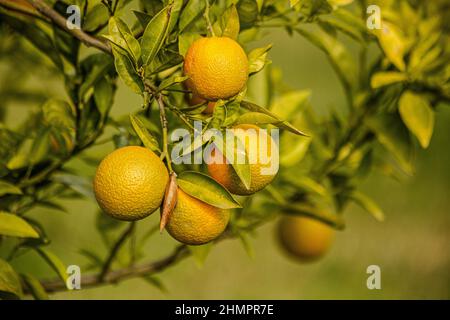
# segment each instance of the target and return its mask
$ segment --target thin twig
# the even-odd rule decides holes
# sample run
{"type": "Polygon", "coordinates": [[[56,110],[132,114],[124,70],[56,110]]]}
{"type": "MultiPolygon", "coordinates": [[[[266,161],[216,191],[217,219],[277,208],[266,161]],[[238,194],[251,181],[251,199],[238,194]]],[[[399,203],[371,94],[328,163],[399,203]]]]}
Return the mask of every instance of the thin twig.
{"type": "Polygon", "coordinates": [[[109,43],[104,42],[88,34],[81,29],[73,28],[75,29],[70,29],[67,24],[67,19],[61,15],[56,11],[49,6],[42,0],[27,0],[37,11],[48,18],[52,21],[57,25],[89,47],[94,47],[99,49],[108,54],[113,54],[109,43]]]}
{"type": "Polygon", "coordinates": [[[123,233],[114,245],[106,261],[103,266],[101,271],[99,275],[99,280],[102,281],[108,272],[118,252],[128,238],[132,233],[134,229],[135,225],[134,221],[130,223],[128,227],[123,233]]]}
{"type": "Polygon", "coordinates": [[[215,34],[215,33],[210,20],[209,13],[210,3],[209,5],[209,0],[205,0],[205,6],[204,17],[206,21],[208,30],[214,38],[215,34]]]}

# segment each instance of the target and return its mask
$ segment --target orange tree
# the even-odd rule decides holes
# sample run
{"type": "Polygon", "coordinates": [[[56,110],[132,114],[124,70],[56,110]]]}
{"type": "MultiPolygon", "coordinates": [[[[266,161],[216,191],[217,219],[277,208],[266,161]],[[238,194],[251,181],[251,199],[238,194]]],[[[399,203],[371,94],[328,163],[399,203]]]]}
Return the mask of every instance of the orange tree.
{"type": "MultiPolygon", "coordinates": [[[[207,248],[224,239],[239,238],[248,247],[247,237],[255,228],[282,213],[311,217],[338,229],[344,229],[343,209],[353,200],[381,221],[384,214],[371,199],[357,189],[358,183],[374,168],[393,177],[400,172],[412,173],[414,148],[427,148],[432,134],[436,106],[450,101],[449,66],[448,1],[384,0],[371,2],[381,8],[381,28],[367,28],[377,22],[376,10],[367,14],[368,3],[364,0],[163,0],[146,1],[120,0],[88,1],[0,0],[0,57],[6,76],[0,88],[0,120],[5,119],[10,101],[41,106],[18,126],[0,122],[0,293],[2,297],[18,297],[30,293],[36,298],[47,298],[47,293],[67,289],[65,263],[49,250],[46,229],[33,214],[34,207],[45,206],[64,210],[55,200],[80,197],[93,198],[92,177],[69,171],[66,164],[76,158],[97,167],[100,160],[93,161],[85,153],[103,142],[112,140],[116,148],[142,145],[163,160],[168,170],[164,200],[158,198],[161,214],[161,230],[165,227],[181,242],[196,244],[210,241],[207,248]],[[218,182],[209,176],[206,166],[174,163],[170,156],[175,142],[170,140],[170,133],[183,126],[194,137],[198,133],[193,121],[200,121],[204,128],[223,130],[239,125],[281,129],[279,152],[280,171],[250,193],[252,167],[244,163],[212,170],[217,179],[228,172],[246,196],[236,197],[229,192],[226,179],[218,182]],[[310,105],[310,90],[293,90],[282,82],[279,72],[268,67],[270,44],[256,49],[252,43],[272,28],[281,28],[290,34],[299,34],[323,51],[340,80],[346,99],[346,116],[334,111],[320,117],[310,105]],[[35,250],[55,271],[59,279],[38,279],[32,274],[19,274],[12,266],[16,256],[35,250]],[[143,100],[141,105],[130,106],[130,115],[123,118],[109,116],[119,80],[143,100]],[[29,70],[64,86],[67,99],[58,99],[24,87],[29,70]],[[225,58],[225,72],[218,77],[208,66],[213,56],[198,49],[194,53],[204,58],[184,60],[191,45],[201,37],[225,58]],[[184,227],[205,218],[201,214],[217,214],[223,210],[229,211],[211,222],[213,236],[201,238],[184,227]],[[79,13],[80,28],[67,25],[67,12],[79,13]],[[227,65],[227,54],[239,56],[237,64],[227,65]],[[105,137],[106,126],[116,131],[111,137],[105,137]],[[213,36],[233,45],[214,43],[213,36]],[[79,10],[67,10],[69,5],[76,5],[79,10]],[[225,230],[217,230],[217,223],[222,223],[225,230]]],[[[115,230],[115,238],[103,236],[109,253],[103,258],[84,248],[83,252],[93,260],[93,272],[81,277],[81,287],[113,283],[132,277],[150,277],[200,250],[195,246],[181,244],[161,260],[151,261],[141,252],[131,252],[130,262],[123,266],[116,263],[118,253],[128,241],[139,242],[132,249],[137,251],[157,228],[149,229],[144,220],[128,222],[112,219],[103,213],[98,215],[98,232],[103,235],[115,230]],[[147,230],[143,236],[136,237],[137,227],[147,230]]],[[[218,141],[212,137],[197,142],[205,147],[218,141]]]]}

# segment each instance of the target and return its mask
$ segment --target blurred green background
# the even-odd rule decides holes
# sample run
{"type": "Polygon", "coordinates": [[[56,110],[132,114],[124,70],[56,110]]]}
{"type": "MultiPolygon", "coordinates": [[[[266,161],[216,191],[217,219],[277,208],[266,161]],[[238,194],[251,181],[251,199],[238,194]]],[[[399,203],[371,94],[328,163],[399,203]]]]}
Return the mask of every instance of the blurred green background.
{"type": "MultiPolygon", "coordinates": [[[[338,233],[334,246],[325,258],[313,264],[300,264],[285,256],[279,249],[274,233],[274,222],[260,228],[251,242],[254,247],[254,256],[250,258],[238,240],[228,240],[214,246],[202,267],[191,257],[157,275],[167,289],[165,293],[141,279],[128,280],[116,285],[55,294],[51,298],[62,299],[324,299],[368,299],[385,299],[450,298],[450,151],[448,147],[450,140],[450,106],[439,106],[437,110],[437,125],[429,150],[417,152],[416,175],[398,182],[374,172],[361,188],[378,202],[388,216],[384,223],[378,223],[371,216],[354,206],[350,206],[346,213],[347,229],[338,233]],[[366,268],[373,263],[381,268],[382,290],[368,290],[366,286],[366,268]]],[[[340,110],[345,104],[340,84],[322,53],[298,36],[290,37],[279,30],[259,42],[274,44],[270,57],[283,72],[285,81],[295,89],[312,89],[312,105],[323,112],[332,108],[340,110]]],[[[98,208],[94,202],[86,201],[60,201],[69,210],[67,214],[45,208],[34,209],[29,215],[44,223],[52,242],[50,249],[59,255],[66,264],[86,265],[87,260],[78,252],[80,248],[91,248],[103,257],[108,253],[94,226],[98,208]]],[[[54,278],[54,272],[34,253],[28,253],[13,261],[19,271],[30,271],[41,277],[54,278]]],[[[146,260],[155,260],[166,255],[176,243],[166,234],[155,233],[145,249],[146,260]]],[[[140,99],[121,84],[113,110],[113,116],[123,115],[138,109],[141,103],[140,99]]],[[[57,85],[53,88],[46,82],[37,80],[37,74],[30,85],[61,95],[63,91],[57,85]]],[[[158,223],[159,215],[154,214],[137,225],[142,233],[158,223]]],[[[8,114],[9,125],[29,110],[15,105],[8,114]]],[[[112,149],[112,145],[104,145],[91,154],[99,156],[112,149]]],[[[80,163],[76,161],[70,165],[80,170],[80,163]]]]}

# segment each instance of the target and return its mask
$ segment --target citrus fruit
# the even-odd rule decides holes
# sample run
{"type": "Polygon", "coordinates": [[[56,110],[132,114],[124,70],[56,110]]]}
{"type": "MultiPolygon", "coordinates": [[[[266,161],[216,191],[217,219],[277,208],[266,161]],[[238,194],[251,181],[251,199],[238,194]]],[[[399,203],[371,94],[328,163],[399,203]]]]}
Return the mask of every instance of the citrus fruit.
{"type": "Polygon", "coordinates": [[[204,244],[218,237],[225,229],[228,223],[230,215],[229,211],[212,206],[189,195],[178,188],[177,203],[169,218],[166,228],[170,235],[177,240],[183,243],[191,245],[199,245],[204,244]]]}
{"type": "Polygon", "coordinates": [[[278,226],[278,236],[281,244],[287,253],[301,261],[313,261],[324,255],[331,245],[334,239],[335,231],[327,225],[321,222],[311,218],[301,216],[289,215],[285,215],[280,220],[278,226]]]}
{"type": "Polygon", "coordinates": [[[168,183],[168,173],[166,167],[157,155],[148,149],[137,146],[129,146],[115,150],[103,159],[97,169],[94,180],[94,190],[96,198],[102,210],[109,215],[120,220],[136,220],[141,219],[149,215],[160,207],[165,191],[166,184],[168,183]]]}
{"type": "MultiPolygon", "coordinates": [[[[222,159],[219,164],[208,159],[208,171],[211,177],[228,189],[232,193],[238,195],[249,195],[261,190],[272,182],[278,170],[278,148],[272,138],[266,132],[261,130],[258,126],[247,124],[242,124],[236,126],[231,129],[235,137],[239,139],[243,145],[248,158],[251,180],[250,187],[248,190],[235,171],[232,165],[226,161],[226,159],[222,154],[222,159]],[[273,152],[272,147],[274,148],[275,152],[273,152]]],[[[214,159],[217,150],[214,150],[211,155],[214,159]]],[[[235,162],[240,159],[235,155],[234,160],[235,162]]]]}
{"type": "Polygon", "coordinates": [[[248,62],[247,55],[239,44],[233,39],[226,37],[204,37],[193,42],[186,53],[184,65],[184,73],[189,77],[186,84],[193,94],[209,101],[215,101],[219,99],[227,99],[239,93],[244,87],[248,78],[248,62]]]}

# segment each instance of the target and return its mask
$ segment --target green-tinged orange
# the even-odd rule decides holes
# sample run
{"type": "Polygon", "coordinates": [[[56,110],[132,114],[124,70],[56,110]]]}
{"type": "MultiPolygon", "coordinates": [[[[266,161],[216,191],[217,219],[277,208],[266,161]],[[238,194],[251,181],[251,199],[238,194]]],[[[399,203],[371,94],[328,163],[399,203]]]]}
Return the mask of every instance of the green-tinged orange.
{"type": "Polygon", "coordinates": [[[166,228],[171,236],[180,242],[191,245],[199,245],[207,243],[213,240],[222,234],[228,223],[230,215],[229,211],[212,206],[187,194],[180,189],[178,189],[177,203],[175,208],[169,218],[166,228]]]}
{"type": "MultiPolygon", "coordinates": [[[[232,165],[226,161],[226,159],[222,154],[222,160],[217,163],[209,160],[208,166],[208,171],[212,178],[220,183],[232,193],[238,195],[250,195],[264,188],[272,182],[278,171],[278,164],[279,158],[278,151],[278,147],[272,138],[266,131],[262,131],[258,126],[248,124],[236,125],[231,129],[233,133],[243,144],[247,155],[250,168],[250,175],[251,177],[250,188],[247,189],[235,171],[232,165]]],[[[212,158],[216,157],[215,150],[212,154],[212,158]]],[[[235,157],[236,164],[239,159],[236,155],[235,157]]]]}

